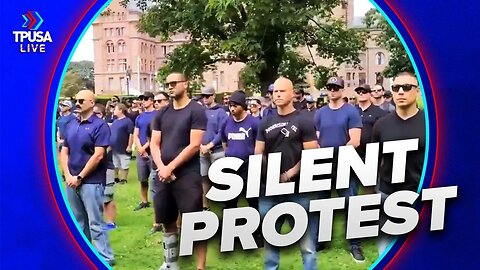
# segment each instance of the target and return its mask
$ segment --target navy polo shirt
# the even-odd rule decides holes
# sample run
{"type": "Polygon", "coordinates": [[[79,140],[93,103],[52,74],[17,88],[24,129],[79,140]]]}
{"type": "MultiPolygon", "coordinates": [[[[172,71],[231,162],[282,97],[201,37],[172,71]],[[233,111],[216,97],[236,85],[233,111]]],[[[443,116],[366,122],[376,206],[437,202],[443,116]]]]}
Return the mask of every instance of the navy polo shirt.
{"type": "Polygon", "coordinates": [[[139,139],[142,146],[146,144],[148,140],[148,129],[157,112],[158,111],[154,110],[150,112],[144,112],[142,113],[136,118],[135,127],[139,129],[139,139]]]}
{"type": "MultiPolygon", "coordinates": [[[[104,120],[99,118],[95,115],[92,115],[91,117],[81,122],[77,119],[71,122],[67,127],[65,137],[64,146],[69,148],[69,152],[68,167],[71,174],[75,176],[81,172],[87,163],[89,159],[93,156],[95,147],[103,147],[107,148],[109,146],[110,132],[109,126],[104,120]]],[[[91,184],[101,184],[105,185],[107,165],[107,160],[104,158],[90,174],[85,176],[82,183],[91,184]]]]}

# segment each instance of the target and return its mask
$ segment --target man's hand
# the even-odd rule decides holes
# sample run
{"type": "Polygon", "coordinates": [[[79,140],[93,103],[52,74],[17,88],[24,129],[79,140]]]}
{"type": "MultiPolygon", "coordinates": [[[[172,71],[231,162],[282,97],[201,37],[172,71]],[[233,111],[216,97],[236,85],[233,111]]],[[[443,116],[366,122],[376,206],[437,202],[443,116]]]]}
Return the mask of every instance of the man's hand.
{"type": "Polygon", "coordinates": [[[283,183],[290,182],[290,177],[289,177],[287,172],[283,173],[280,176],[280,183],[283,183]]]}
{"type": "Polygon", "coordinates": [[[159,179],[159,181],[163,182],[168,183],[172,182],[176,180],[176,176],[172,173],[174,169],[169,166],[164,166],[160,168],[159,167],[156,171],[159,179]]]}
{"type": "Polygon", "coordinates": [[[146,147],[142,146],[142,147],[138,149],[138,153],[139,153],[141,157],[146,158],[148,157],[148,155],[146,151],[146,147]]]}
{"type": "Polygon", "coordinates": [[[131,146],[127,146],[126,150],[127,151],[125,152],[130,154],[132,151],[132,150],[131,146]]]}
{"type": "Polygon", "coordinates": [[[77,176],[68,175],[70,176],[66,176],[66,182],[68,186],[72,188],[76,188],[80,185],[80,181],[78,180],[77,176]]]}
{"type": "Polygon", "coordinates": [[[208,145],[200,145],[200,154],[203,155],[207,155],[209,153],[210,149],[209,150],[208,145]]]}

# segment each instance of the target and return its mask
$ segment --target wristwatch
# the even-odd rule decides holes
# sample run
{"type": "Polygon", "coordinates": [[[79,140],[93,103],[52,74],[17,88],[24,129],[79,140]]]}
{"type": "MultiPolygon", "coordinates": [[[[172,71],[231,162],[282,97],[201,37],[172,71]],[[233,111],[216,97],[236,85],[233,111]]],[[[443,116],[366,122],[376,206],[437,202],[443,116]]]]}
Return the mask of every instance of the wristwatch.
{"type": "Polygon", "coordinates": [[[78,181],[81,182],[82,182],[83,178],[82,176],[78,175],[77,178],[78,181]]]}

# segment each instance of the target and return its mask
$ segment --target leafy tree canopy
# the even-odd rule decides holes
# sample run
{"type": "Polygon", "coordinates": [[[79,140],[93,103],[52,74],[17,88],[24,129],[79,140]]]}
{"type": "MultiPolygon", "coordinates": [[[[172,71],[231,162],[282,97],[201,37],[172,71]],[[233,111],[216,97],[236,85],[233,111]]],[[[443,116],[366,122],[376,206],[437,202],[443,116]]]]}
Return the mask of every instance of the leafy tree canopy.
{"type": "Polygon", "coordinates": [[[345,62],[355,64],[359,62],[358,55],[365,47],[366,34],[358,29],[347,29],[344,19],[333,18],[333,9],[344,4],[344,0],[174,0],[154,0],[148,8],[145,0],[136,0],[138,6],[146,11],[140,20],[139,29],[153,36],[159,36],[166,41],[175,33],[188,33],[191,41],[176,48],[169,56],[166,64],[161,67],[159,75],[161,81],[170,71],[181,71],[191,78],[200,78],[204,71],[214,68],[214,64],[220,62],[241,62],[246,64],[241,76],[244,87],[260,87],[264,94],[268,85],[280,75],[287,76],[295,82],[305,81],[305,71],[326,71],[321,67],[317,67],[312,58],[305,58],[299,55],[297,48],[308,45],[319,57],[332,60],[335,66],[345,62]]]}
{"type": "Polygon", "coordinates": [[[386,49],[390,52],[390,57],[388,65],[382,73],[383,77],[393,77],[400,72],[407,71],[413,73],[415,72],[413,66],[403,45],[391,26],[390,26],[385,18],[375,9],[371,9],[365,15],[364,22],[369,29],[377,28],[380,31],[372,31],[373,38],[378,45],[386,49]]]}

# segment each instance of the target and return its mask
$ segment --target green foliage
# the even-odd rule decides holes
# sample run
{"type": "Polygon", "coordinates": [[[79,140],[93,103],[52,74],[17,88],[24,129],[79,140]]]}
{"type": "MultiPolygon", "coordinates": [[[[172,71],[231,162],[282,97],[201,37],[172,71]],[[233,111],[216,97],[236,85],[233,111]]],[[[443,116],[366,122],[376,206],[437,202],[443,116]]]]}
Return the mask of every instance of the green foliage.
{"type": "Polygon", "coordinates": [[[344,2],[340,0],[287,0],[283,1],[269,0],[155,0],[153,5],[146,9],[146,0],[136,0],[138,6],[146,10],[140,21],[139,28],[151,36],[158,36],[165,40],[175,33],[188,33],[191,39],[190,43],[178,47],[170,54],[166,63],[159,71],[163,79],[171,70],[184,71],[191,78],[200,77],[204,71],[214,68],[214,64],[220,62],[244,62],[247,67],[241,74],[245,88],[252,89],[260,87],[263,91],[281,74],[287,76],[296,82],[304,81],[306,71],[314,66],[311,59],[303,59],[294,49],[307,45],[312,46],[317,45],[317,52],[321,57],[331,59],[336,63],[350,62],[354,63],[358,62],[358,53],[365,48],[365,36],[357,30],[347,29],[345,23],[331,17],[333,8],[344,2]]]}
{"type": "Polygon", "coordinates": [[[374,29],[376,28],[380,31],[372,31],[373,37],[376,43],[390,52],[390,59],[388,65],[385,69],[382,74],[385,77],[393,77],[397,74],[404,71],[415,73],[413,66],[403,45],[391,26],[388,23],[384,17],[375,9],[371,9],[366,14],[364,21],[367,27],[367,28],[374,29]]]}
{"type": "Polygon", "coordinates": [[[74,97],[82,88],[83,90],[82,83],[82,79],[79,75],[74,72],[70,70],[66,72],[62,85],[61,92],[61,96],[66,97],[74,97]]]}
{"type": "Polygon", "coordinates": [[[82,81],[81,86],[81,88],[86,88],[92,90],[94,90],[94,63],[91,61],[80,61],[78,62],[70,62],[69,67],[68,65],[67,71],[74,73],[80,77],[82,81]]]}

